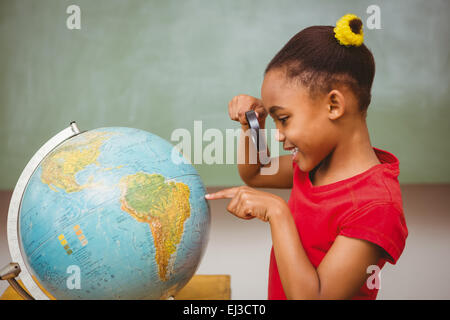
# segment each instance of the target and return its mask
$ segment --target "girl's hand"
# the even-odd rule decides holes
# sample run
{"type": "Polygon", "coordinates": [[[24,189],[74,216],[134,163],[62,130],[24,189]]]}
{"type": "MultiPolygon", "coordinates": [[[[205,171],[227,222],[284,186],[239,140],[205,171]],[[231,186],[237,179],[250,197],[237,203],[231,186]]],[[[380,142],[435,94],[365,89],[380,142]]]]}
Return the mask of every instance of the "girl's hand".
{"type": "Polygon", "coordinates": [[[264,108],[261,100],[256,98],[249,95],[242,94],[233,97],[231,101],[228,104],[228,109],[229,115],[232,120],[240,122],[244,126],[248,126],[248,124],[245,115],[246,111],[254,110],[257,114],[258,120],[262,128],[265,124],[265,120],[267,116],[267,113],[264,108]]]}
{"type": "Polygon", "coordinates": [[[231,199],[231,200],[227,207],[228,211],[238,217],[247,220],[255,218],[255,217],[265,222],[270,221],[275,215],[279,214],[284,210],[289,210],[286,202],[281,198],[273,194],[261,191],[245,186],[241,186],[222,190],[212,194],[208,194],[204,197],[209,200],[224,199],[231,199]]]}

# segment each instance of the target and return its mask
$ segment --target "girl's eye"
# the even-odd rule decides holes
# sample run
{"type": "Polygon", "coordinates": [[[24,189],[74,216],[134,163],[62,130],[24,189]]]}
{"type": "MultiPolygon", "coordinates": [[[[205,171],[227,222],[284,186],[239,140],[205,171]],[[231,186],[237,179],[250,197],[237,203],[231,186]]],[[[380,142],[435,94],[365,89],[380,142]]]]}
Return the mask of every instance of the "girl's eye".
{"type": "Polygon", "coordinates": [[[289,117],[285,116],[287,117],[283,117],[277,119],[283,124],[285,124],[287,120],[289,117]]]}

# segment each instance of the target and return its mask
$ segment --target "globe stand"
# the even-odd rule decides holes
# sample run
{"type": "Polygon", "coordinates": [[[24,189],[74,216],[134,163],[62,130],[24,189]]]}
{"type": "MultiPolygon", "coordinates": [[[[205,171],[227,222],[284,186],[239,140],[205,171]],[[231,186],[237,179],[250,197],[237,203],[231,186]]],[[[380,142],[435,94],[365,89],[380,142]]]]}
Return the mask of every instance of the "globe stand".
{"type": "Polygon", "coordinates": [[[25,291],[20,285],[15,278],[18,276],[21,271],[20,267],[18,263],[10,263],[2,269],[0,271],[0,280],[7,280],[10,285],[23,299],[28,300],[34,300],[34,298],[25,291]]]}
{"type": "Polygon", "coordinates": [[[43,145],[34,155],[30,160],[22,172],[14,189],[11,199],[8,213],[7,224],[7,234],[8,244],[12,262],[0,270],[0,280],[6,280],[17,293],[25,299],[37,299],[48,300],[49,298],[39,287],[33,279],[22,253],[19,230],[19,215],[22,198],[29,180],[36,169],[47,155],[59,145],[66,140],[80,133],[75,120],[69,124],[70,126],[58,133],[43,145]],[[15,279],[21,273],[20,277],[25,287],[30,293],[29,295],[15,279]]]}

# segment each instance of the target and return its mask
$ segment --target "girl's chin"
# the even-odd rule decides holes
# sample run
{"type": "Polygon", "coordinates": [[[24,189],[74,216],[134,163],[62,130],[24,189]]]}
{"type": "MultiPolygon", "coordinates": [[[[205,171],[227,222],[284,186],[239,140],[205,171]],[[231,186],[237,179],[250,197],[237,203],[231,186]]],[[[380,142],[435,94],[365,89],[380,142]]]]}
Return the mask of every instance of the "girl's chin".
{"type": "Polygon", "coordinates": [[[292,157],[292,161],[296,163],[303,172],[305,168],[305,163],[304,159],[301,159],[300,152],[298,152],[292,157]]]}
{"type": "Polygon", "coordinates": [[[298,156],[298,153],[297,156],[293,158],[293,161],[298,164],[299,169],[303,172],[308,172],[314,169],[314,168],[308,161],[303,158],[298,156]]]}

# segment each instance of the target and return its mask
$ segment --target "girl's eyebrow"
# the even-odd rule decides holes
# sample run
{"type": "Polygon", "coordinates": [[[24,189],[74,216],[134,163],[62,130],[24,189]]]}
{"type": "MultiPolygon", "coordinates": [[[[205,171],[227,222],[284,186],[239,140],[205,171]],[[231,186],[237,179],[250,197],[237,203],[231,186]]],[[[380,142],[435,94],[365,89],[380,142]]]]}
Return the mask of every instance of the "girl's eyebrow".
{"type": "Polygon", "coordinates": [[[269,109],[269,113],[272,114],[273,114],[277,111],[281,109],[285,109],[283,107],[279,106],[271,106],[269,109]]]}

